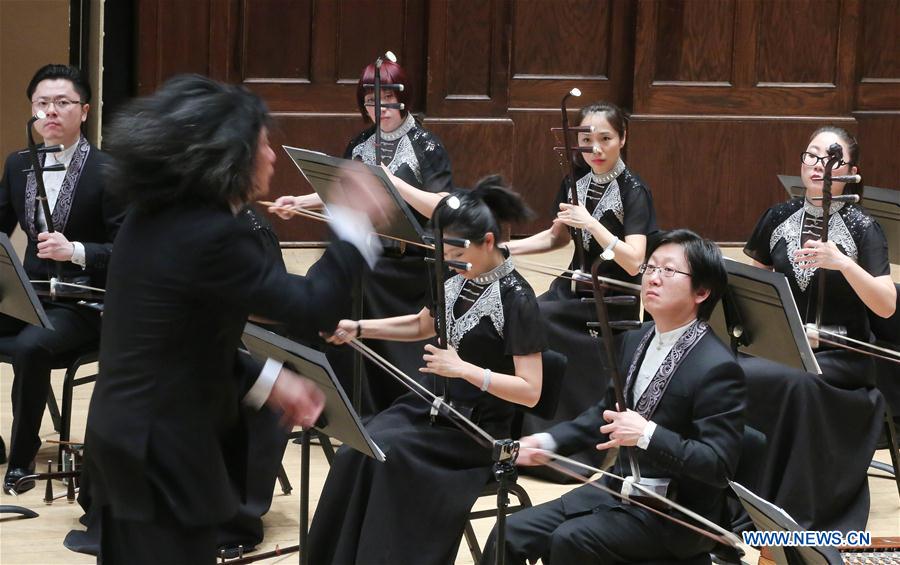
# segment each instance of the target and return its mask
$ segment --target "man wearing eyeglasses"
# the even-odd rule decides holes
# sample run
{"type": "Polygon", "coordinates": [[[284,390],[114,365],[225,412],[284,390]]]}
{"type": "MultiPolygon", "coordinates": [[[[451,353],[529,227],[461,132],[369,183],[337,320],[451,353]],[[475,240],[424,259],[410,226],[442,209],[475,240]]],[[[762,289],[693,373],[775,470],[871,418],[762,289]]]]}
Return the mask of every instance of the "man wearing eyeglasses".
{"type": "MultiPolygon", "coordinates": [[[[104,188],[100,172],[108,157],[87,141],[81,130],[90,109],[91,89],[81,70],[70,66],[50,64],[38,69],[26,89],[33,115],[45,114],[34,126],[46,145],[63,145],[62,151],[42,156],[44,166],[62,164],[66,170],[43,172],[43,179],[55,232],[50,232],[37,192],[35,174],[22,172],[30,167],[29,156],[16,152],[7,157],[0,185],[0,229],[10,236],[17,224],[28,236],[23,266],[30,279],[44,281],[59,276],[65,281],[101,288],[105,286],[106,268],[114,237],[123,217],[123,209],[104,188]]],[[[87,349],[99,339],[100,316],[97,311],[76,305],[77,300],[44,302],[45,311],[55,330],[40,328],[0,315],[0,352],[12,356],[14,375],[12,391],[13,420],[9,462],[3,485],[4,492],[10,493],[16,481],[34,468],[33,462],[41,443],[38,435],[50,386],[50,373],[54,358],[87,349]]],[[[20,485],[19,492],[32,488],[34,483],[20,485]]],[[[49,286],[37,284],[36,288],[46,290],[49,286]]]]}
{"type": "MultiPolygon", "coordinates": [[[[641,266],[641,299],[654,320],[640,329],[623,334],[620,365],[625,384],[626,412],[615,412],[615,396],[611,386],[603,400],[574,419],[520,440],[519,465],[538,465],[549,457],[541,449],[566,455],[595,445],[599,451],[624,446],[637,460],[643,483],[668,484],[665,495],[715,523],[724,515],[724,491],[737,466],[744,426],[745,389],[744,376],[729,349],[713,334],[706,322],[727,285],[727,274],[718,246],[687,230],[673,230],[650,243],[647,262],[641,266]]],[[[670,562],[707,553],[715,545],[711,539],[592,486],[586,484],[553,501],[513,514],[507,520],[505,548],[507,563],[519,564],[539,558],[551,564],[651,561],[670,562]]],[[[635,494],[627,481],[603,477],[600,483],[625,495],[635,494]]],[[[621,453],[611,472],[622,477],[631,476],[629,461],[621,453]]],[[[496,532],[492,532],[481,563],[493,563],[496,532]]]]}

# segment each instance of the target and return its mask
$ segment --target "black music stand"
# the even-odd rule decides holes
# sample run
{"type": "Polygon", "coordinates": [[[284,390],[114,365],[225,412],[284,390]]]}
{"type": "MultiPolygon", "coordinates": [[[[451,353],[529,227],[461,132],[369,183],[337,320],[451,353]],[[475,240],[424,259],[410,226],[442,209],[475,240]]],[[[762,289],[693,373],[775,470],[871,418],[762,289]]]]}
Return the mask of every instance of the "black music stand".
{"type": "MultiPolygon", "coordinates": [[[[371,438],[358,417],[323,353],[248,323],[245,327],[242,342],[255,358],[270,358],[282,362],[296,372],[313,381],[326,394],[325,409],[313,429],[340,440],[346,445],[381,462],[385,461],[385,455],[371,438]]],[[[305,428],[301,434],[300,541],[296,548],[287,548],[280,550],[279,554],[299,551],[301,564],[309,563],[306,549],[308,541],[310,430],[305,428]]]]}
{"type": "Polygon", "coordinates": [[[30,324],[49,329],[53,328],[25,271],[13,248],[10,239],[4,234],[0,232],[0,313],[4,314],[30,324]]]}
{"type": "MultiPolygon", "coordinates": [[[[759,532],[805,532],[785,510],[760,497],[739,483],[730,481],[730,485],[759,532]]],[[[839,564],[843,562],[839,551],[833,547],[812,546],[804,547],[799,546],[795,547],[769,546],[775,561],[778,565],[794,565],[798,564],[819,565],[839,564]]]]}
{"type": "MultiPolygon", "coordinates": [[[[363,167],[378,181],[376,187],[383,189],[394,206],[389,216],[392,220],[391,224],[380,230],[383,235],[425,246],[426,235],[412,211],[397,191],[392,182],[380,167],[331,156],[322,153],[289,146],[282,146],[291,160],[327,206],[332,197],[332,190],[339,185],[350,167],[363,167]]],[[[354,360],[351,397],[356,411],[361,411],[362,359],[360,352],[354,352],[354,360]]],[[[363,304],[362,279],[353,288],[353,310],[351,315],[356,319],[362,318],[363,304]]]]}
{"type": "Polygon", "coordinates": [[[815,374],[822,374],[817,361],[807,339],[805,329],[785,275],[727,259],[725,263],[728,274],[728,288],[724,297],[716,307],[709,321],[711,327],[722,340],[731,344],[733,350],[766,359],[815,374]]]}
{"type": "MultiPolygon", "coordinates": [[[[883,229],[889,245],[889,261],[894,264],[900,264],[900,222],[900,190],[894,190],[866,185],[861,203],[872,217],[876,219],[883,229]]],[[[785,190],[791,198],[798,198],[804,196],[805,190],[801,178],[797,176],[777,175],[785,190]]]]}
{"type": "MultiPolygon", "coordinates": [[[[22,321],[26,323],[52,330],[53,328],[31,284],[27,275],[6,234],[0,233],[0,313],[22,321]]],[[[24,507],[9,505],[0,505],[0,513],[12,513],[19,514],[25,518],[33,518],[39,515],[35,512],[24,507]]]]}

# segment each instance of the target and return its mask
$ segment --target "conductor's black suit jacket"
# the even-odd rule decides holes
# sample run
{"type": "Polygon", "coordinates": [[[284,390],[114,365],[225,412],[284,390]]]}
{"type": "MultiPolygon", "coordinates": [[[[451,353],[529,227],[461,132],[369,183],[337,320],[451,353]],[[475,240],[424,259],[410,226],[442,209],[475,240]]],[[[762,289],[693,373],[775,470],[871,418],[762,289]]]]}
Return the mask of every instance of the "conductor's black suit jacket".
{"type": "MultiPolygon", "coordinates": [[[[722,521],[724,508],[724,492],[738,464],[744,423],[745,397],[744,375],[729,349],[709,330],[690,351],[674,373],[651,419],[657,426],[647,449],[631,448],[629,452],[638,454],[641,476],[646,477],[666,477],[674,479],[675,501],[716,522],[722,521]]],[[[611,386],[604,399],[573,420],[559,424],[548,430],[557,443],[557,451],[563,454],[575,452],[608,440],[598,429],[606,423],[602,417],[603,411],[615,406],[613,390],[611,386]]],[[[661,523],[660,541],[677,555],[686,556],[698,552],[697,542],[704,540],[682,526],[666,521],[661,523]]],[[[598,489],[585,485],[562,496],[564,510],[567,515],[589,512],[608,497],[598,489]]],[[[642,336],[653,329],[653,323],[647,323],[640,329],[623,334],[621,364],[624,376],[635,354],[642,336]]],[[[619,456],[613,472],[621,476],[631,475],[627,459],[619,456]]],[[[641,513],[645,511],[629,505],[624,511],[641,513]]],[[[619,488],[619,481],[610,481],[610,488],[619,488]]]]}
{"type": "Polygon", "coordinates": [[[188,205],[157,212],[131,211],[118,234],[115,253],[110,263],[100,354],[100,371],[91,401],[86,437],[90,473],[97,504],[108,505],[116,519],[152,521],[155,505],[164,504],[186,525],[209,525],[224,521],[236,512],[238,501],[229,480],[221,448],[221,434],[235,418],[241,398],[252,384],[235,375],[259,375],[235,364],[251,362],[236,353],[248,313],[286,322],[293,326],[332,330],[355,277],[366,267],[360,252],[347,242],[335,242],[324,255],[319,276],[310,280],[289,276],[281,266],[267,260],[261,241],[229,209],[188,205]]]}

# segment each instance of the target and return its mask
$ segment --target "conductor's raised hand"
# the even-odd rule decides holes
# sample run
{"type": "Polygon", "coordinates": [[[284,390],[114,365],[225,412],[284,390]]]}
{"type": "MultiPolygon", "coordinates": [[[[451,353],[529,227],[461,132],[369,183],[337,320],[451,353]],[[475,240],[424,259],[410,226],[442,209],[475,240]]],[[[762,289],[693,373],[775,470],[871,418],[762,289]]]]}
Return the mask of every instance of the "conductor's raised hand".
{"type": "Polygon", "coordinates": [[[317,421],[325,406],[325,395],[313,382],[286,368],[282,368],[274,384],[267,403],[275,409],[282,413],[282,422],[290,427],[297,425],[309,428],[317,421]]]}
{"type": "Polygon", "coordinates": [[[379,230],[389,225],[392,220],[392,215],[396,207],[388,193],[373,173],[362,163],[355,161],[351,161],[344,166],[338,179],[331,188],[326,204],[330,206],[334,205],[363,214],[368,217],[375,229],[379,230]]]}

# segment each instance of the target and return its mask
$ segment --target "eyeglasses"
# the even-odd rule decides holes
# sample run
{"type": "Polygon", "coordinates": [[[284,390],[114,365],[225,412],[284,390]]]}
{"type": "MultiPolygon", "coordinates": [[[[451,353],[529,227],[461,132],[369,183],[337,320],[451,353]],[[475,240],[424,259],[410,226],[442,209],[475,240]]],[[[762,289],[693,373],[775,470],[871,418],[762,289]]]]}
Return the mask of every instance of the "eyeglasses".
{"type": "Polygon", "coordinates": [[[32,105],[33,109],[46,112],[52,103],[59,112],[65,112],[71,109],[76,105],[83,105],[84,103],[80,101],[75,101],[60,97],[53,99],[40,98],[32,101],[32,105]]]}
{"type": "MultiPolygon", "coordinates": [[[[801,155],[801,162],[806,165],[811,166],[816,166],[820,161],[824,167],[829,156],[819,156],[809,152],[802,152],[801,155]]],[[[838,168],[849,164],[841,159],[834,168],[838,168]]]]}
{"type": "Polygon", "coordinates": [[[644,276],[649,277],[656,273],[660,273],[663,277],[672,278],[677,273],[690,277],[691,273],[684,272],[670,267],[663,267],[645,263],[639,266],[639,272],[644,276]]]}

